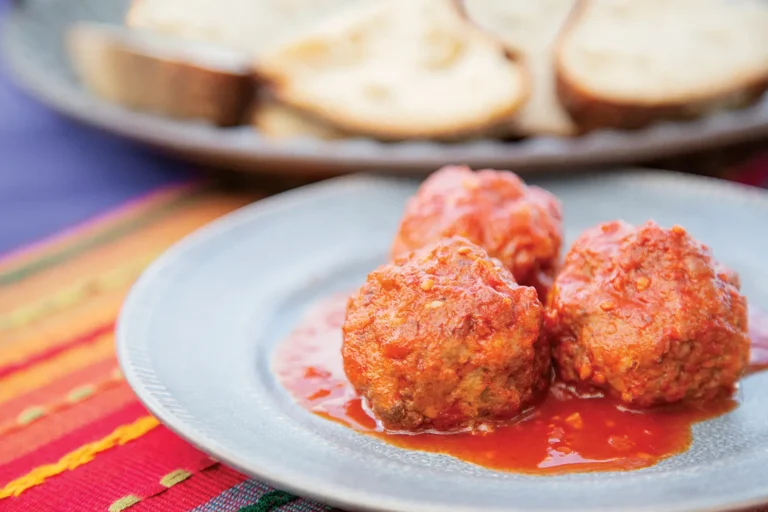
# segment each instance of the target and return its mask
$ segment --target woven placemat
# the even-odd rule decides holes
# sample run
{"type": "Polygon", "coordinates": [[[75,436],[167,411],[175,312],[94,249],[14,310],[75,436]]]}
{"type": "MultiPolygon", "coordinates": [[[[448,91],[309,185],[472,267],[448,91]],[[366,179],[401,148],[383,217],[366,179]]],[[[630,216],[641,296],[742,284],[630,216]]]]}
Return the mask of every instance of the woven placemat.
{"type": "Polygon", "coordinates": [[[214,461],[159,424],[136,399],[119,372],[115,357],[113,327],[121,304],[131,284],[150,261],[177,240],[206,223],[259,197],[258,193],[224,191],[201,183],[160,190],[65,235],[9,255],[0,261],[0,510],[6,512],[117,511],[225,511],[264,512],[276,509],[299,512],[331,510],[324,506],[274,489],[214,461]]]}

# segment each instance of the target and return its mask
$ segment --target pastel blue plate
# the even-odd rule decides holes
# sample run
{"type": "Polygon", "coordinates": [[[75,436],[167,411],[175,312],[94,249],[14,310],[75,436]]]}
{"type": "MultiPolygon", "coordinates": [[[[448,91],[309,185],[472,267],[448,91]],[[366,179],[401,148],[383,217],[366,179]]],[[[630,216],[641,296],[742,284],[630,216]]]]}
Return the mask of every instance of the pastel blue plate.
{"type": "MultiPolygon", "coordinates": [[[[317,417],[294,403],[269,370],[275,344],[288,334],[308,305],[325,295],[359,285],[370,270],[384,261],[406,199],[414,192],[418,183],[367,176],[353,176],[330,180],[260,201],[209,225],[179,243],[153,264],[133,288],[121,314],[118,330],[118,355],[125,375],[142,402],[170,428],[221,461],[273,485],[347,509],[422,512],[517,511],[719,511],[768,504],[768,372],[743,379],[740,407],[726,415],[695,426],[692,449],[650,468],[631,472],[530,476],[488,470],[444,455],[403,450],[317,417]]],[[[706,179],[650,171],[538,182],[563,200],[567,244],[584,228],[617,217],[637,224],[651,218],[663,225],[681,224],[710,246],[721,261],[739,271],[751,307],[768,308],[768,195],[760,191],[706,179]]]]}

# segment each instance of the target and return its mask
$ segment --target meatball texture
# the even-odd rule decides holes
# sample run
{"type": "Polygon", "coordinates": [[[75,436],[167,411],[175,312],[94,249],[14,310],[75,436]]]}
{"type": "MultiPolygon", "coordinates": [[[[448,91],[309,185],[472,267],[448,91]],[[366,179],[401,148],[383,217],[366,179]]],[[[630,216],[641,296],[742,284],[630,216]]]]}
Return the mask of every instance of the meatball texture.
{"type": "Polygon", "coordinates": [[[345,373],[355,389],[366,398],[374,414],[387,429],[402,431],[450,431],[473,428],[513,418],[537,399],[548,386],[551,372],[550,350],[540,335],[543,309],[533,288],[518,286],[510,272],[478,246],[458,237],[444,240],[398,258],[372,272],[358,293],[349,300],[343,331],[342,353],[345,373]]]}
{"type": "Polygon", "coordinates": [[[557,198],[541,188],[526,185],[517,175],[508,171],[483,170],[475,172],[465,166],[447,166],[437,171],[427,178],[417,193],[408,203],[392,248],[393,256],[425,246],[442,238],[456,235],[465,237],[485,249],[492,257],[497,258],[510,270],[519,284],[534,287],[543,302],[556,272],[562,238],[561,205],[557,198]]]}
{"type": "Polygon", "coordinates": [[[747,303],[740,293],[738,276],[714,260],[708,247],[696,241],[680,226],[664,229],[651,221],[638,228],[617,220],[588,230],[575,241],[566,257],[564,266],[552,289],[547,306],[545,328],[551,343],[557,371],[564,381],[596,386],[634,406],[644,407],[693,400],[711,399],[731,392],[748,364],[750,343],[747,333],[747,303]]]}

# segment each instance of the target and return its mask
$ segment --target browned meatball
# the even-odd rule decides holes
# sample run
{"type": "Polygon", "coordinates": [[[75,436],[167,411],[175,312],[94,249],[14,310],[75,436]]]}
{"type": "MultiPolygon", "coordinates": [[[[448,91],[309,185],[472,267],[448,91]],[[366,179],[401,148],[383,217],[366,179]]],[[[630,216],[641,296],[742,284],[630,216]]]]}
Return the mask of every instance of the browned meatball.
{"type": "Polygon", "coordinates": [[[408,203],[392,248],[393,255],[416,249],[445,237],[456,235],[462,236],[483,247],[491,256],[499,259],[512,273],[519,284],[535,287],[543,302],[556,272],[562,236],[561,207],[556,197],[541,188],[526,185],[517,175],[508,171],[483,170],[475,172],[465,166],[447,166],[433,173],[422,185],[417,193],[408,203]]]}
{"type": "Polygon", "coordinates": [[[510,272],[479,247],[460,237],[444,240],[402,257],[372,272],[361,289],[349,302],[343,330],[343,359],[345,372],[355,389],[368,400],[374,414],[387,429],[412,431],[431,430],[447,431],[468,428],[515,417],[546,389],[550,379],[550,353],[547,345],[539,339],[543,309],[533,288],[517,286],[510,272]]]}
{"type": "Polygon", "coordinates": [[[739,292],[738,276],[714,260],[708,247],[696,241],[680,226],[665,230],[652,221],[638,228],[617,220],[585,231],[573,244],[550,294],[545,323],[559,374],[566,381],[594,385],[630,404],[643,407],[695,399],[710,399],[731,392],[748,364],[750,344],[747,334],[747,301],[739,292]]]}

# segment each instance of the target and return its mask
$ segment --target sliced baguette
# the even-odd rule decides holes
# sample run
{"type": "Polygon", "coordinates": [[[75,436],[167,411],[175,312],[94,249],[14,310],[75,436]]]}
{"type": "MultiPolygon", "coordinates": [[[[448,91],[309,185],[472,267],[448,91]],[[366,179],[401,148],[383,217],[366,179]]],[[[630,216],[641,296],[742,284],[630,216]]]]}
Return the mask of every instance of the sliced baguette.
{"type": "Polygon", "coordinates": [[[499,38],[512,49],[520,53],[531,75],[531,97],[519,113],[515,115],[510,126],[510,132],[519,135],[533,135],[546,134],[566,136],[575,135],[576,128],[567,113],[561,106],[557,97],[552,56],[556,39],[577,0],[464,0],[464,7],[470,19],[489,32],[499,38]]]}
{"type": "Polygon", "coordinates": [[[300,32],[317,21],[349,4],[358,3],[365,0],[151,0],[133,0],[126,18],[126,25],[183,38],[222,44],[258,55],[282,40],[300,32]]]}
{"type": "Polygon", "coordinates": [[[326,120],[343,131],[385,139],[436,138],[454,138],[484,131],[509,118],[528,97],[528,80],[524,67],[509,54],[500,42],[484,33],[465,18],[453,0],[378,0],[343,12],[257,59],[257,71],[271,86],[273,94],[283,103],[326,120]]]}
{"type": "Polygon", "coordinates": [[[86,88],[104,99],[130,108],[175,118],[202,120],[221,126],[231,126],[239,123],[253,96],[253,80],[249,54],[204,44],[196,44],[132,30],[118,26],[90,23],[80,23],[73,26],[67,34],[67,47],[73,67],[86,88]]]}
{"type": "Polygon", "coordinates": [[[253,113],[252,123],[259,132],[267,137],[277,139],[284,139],[302,137],[310,137],[323,140],[330,140],[346,138],[345,134],[326,123],[299,112],[292,108],[273,100],[268,100],[260,103],[253,113]]]}
{"type": "Polygon", "coordinates": [[[577,123],[586,130],[604,127],[639,128],[661,119],[691,118],[749,104],[761,95],[768,85],[768,3],[764,0],[582,0],[558,43],[555,56],[558,94],[563,104],[577,123]]]}

